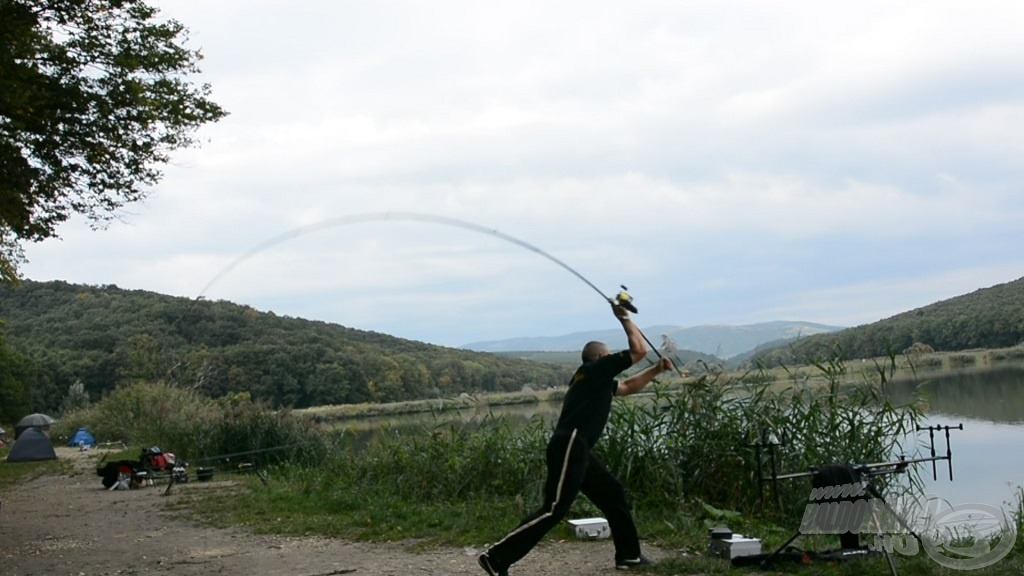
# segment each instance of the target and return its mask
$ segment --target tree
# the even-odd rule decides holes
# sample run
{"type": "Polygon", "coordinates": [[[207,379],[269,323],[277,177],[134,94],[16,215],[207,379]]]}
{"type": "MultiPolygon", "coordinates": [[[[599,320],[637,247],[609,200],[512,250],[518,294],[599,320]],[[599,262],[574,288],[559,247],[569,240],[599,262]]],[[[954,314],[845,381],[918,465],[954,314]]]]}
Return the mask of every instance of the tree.
{"type": "Polygon", "coordinates": [[[60,411],[62,415],[69,413],[73,411],[88,408],[90,404],[90,400],[84,384],[81,380],[76,380],[73,384],[69,386],[68,390],[61,404],[60,411]]]}
{"type": "Polygon", "coordinates": [[[33,368],[29,360],[8,346],[5,334],[0,331],[0,422],[14,422],[26,414],[31,408],[30,392],[29,388],[33,375],[33,368]]]}
{"type": "Polygon", "coordinates": [[[74,214],[84,214],[97,229],[110,221],[124,205],[142,200],[163,175],[159,167],[167,163],[171,151],[198,144],[193,134],[201,125],[221,119],[227,113],[209,98],[210,86],[192,84],[187,77],[199,72],[200,51],[186,48],[187,29],[174,19],[158,19],[158,10],[139,0],[0,0],[0,233],[0,281],[11,283],[18,281],[18,266],[24,259],[22,244],[57,236],[56,227],[74,214]]]}

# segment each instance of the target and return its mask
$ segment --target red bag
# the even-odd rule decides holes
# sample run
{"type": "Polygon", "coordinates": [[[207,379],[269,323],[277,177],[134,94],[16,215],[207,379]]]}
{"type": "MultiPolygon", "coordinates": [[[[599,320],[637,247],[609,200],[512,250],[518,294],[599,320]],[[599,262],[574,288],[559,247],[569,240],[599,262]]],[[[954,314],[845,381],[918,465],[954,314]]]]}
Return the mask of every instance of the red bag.
{"type": "Polygon", "coordinates": [[[150,461],[152,467],[158,470],[164,470],[167,466],[167,462],[165,456],[162,454],[156,454],[151,457],[150,461]]]}

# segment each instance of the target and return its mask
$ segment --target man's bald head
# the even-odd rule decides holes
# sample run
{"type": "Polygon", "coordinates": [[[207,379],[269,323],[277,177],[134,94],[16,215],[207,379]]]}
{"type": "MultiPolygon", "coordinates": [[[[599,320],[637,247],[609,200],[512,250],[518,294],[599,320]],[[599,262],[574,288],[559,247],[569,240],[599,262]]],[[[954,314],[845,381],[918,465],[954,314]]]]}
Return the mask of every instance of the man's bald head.
{"type": "Polygon", "coordinates": [[[603,356],[607,355],[611,352],[603,342],[595,341],[591,341],[586,344],[583,349],[581,355],[582,361],[585,363],[591,362],[603,356]]]}

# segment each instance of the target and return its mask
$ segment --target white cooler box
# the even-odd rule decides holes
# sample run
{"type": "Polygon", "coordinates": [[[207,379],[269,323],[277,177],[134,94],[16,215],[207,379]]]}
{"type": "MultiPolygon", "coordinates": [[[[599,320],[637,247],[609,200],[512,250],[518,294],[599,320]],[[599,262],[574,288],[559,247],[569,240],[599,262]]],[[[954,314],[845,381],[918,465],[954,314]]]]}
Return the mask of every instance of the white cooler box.
{"type": "Polygon", "coordinates": [[[731,559],[742,556],[756,555],[761,553],[761,541],[756,538],[749,538],[739,534],[734,534],[730,537],[721,539],[714,538],[710,541],[709,548],[710,553],[715,556],[726,559],[731,559]]]}
{"type": "Polygon", "coordinates": [[[572,527],[576,536],[582,539],[597,539],[610,537],[610,529],[607,520],[603,518],[586,518],[567,521],[572,527]]]}

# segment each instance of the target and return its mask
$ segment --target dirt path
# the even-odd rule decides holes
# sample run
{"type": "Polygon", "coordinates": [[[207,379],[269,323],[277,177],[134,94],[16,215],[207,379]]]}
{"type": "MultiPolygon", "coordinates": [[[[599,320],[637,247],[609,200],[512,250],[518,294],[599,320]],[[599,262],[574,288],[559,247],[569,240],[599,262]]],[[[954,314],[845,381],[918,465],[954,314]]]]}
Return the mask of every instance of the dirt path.
{"type": "MultiPolygon", "coordinates": [[[[87,470],[82,474],[37,479],[0,493],[0,574],[7,576],[88,576],[173,574],[177,576],[331,576],[349,573],[358,576],[407,575],[484,575],[476,560],[477,550],[448,548],[412,553],[397,544],[365,544],[326,539],[255,535],[240,529],[213,529],[175,518],[164,509],[192,491],[206,489],[219,482],[180,484],[166,497],[162,487],[107,491],[95,474],[95,452],[81,452],[76,449],[58,448],[58,458],[72,459],[87,470]]],[[[609,540],[545,542],[513,568],[513,575],[613,574],[613,549],[609,540]]],[[[644,552],[656,560],[664,555],[661,551],[647,546],[644,552]]]]}

